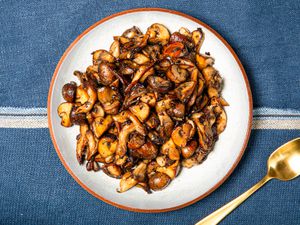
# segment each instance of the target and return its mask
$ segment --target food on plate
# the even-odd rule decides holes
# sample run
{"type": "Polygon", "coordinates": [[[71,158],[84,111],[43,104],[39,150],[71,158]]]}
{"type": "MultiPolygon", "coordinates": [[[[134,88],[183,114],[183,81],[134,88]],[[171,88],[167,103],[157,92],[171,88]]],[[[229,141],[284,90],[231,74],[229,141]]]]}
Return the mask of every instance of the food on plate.
{"type": "Polygon", "coordinates": [[[88,66],[86,71],[75,71],[74,75],[79,79],[78,84],[73,81],[62,86],[62,96],[65,101],[58,106],[58,114],[61,119],[61,126],[68,127],[79,125],[75,155],[80,165],[85,164],[88,171],[102,171],[109,176],[120,180],[120,186],[117,191],[122,193],[136,186],[141,188],[148,193],[166,188],[179,173],[182,167],[190,168],[203,162],[212,150],[219,136],[226,127],[227,119],[224,107],[229,105],[221,96],[222,79],[219,73],[214,67],[214,60],[209,53],[201,54],[200,50],[206,36],[200,27],[192,32],[185,28],[180,28],[178,32],[171,33],[163,24],[155,23],[150,26],[144,34],[135,26],[127,30],[121,36],[114,36],[109,50],[100,49],[92,52],[92,65],[88,66]]]}

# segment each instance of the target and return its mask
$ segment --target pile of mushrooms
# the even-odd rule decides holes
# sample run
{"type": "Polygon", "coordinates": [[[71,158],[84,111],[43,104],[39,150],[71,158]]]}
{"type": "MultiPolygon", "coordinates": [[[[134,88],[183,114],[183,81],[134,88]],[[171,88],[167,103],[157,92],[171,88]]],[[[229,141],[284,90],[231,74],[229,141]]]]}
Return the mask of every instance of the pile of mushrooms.
{"type": "Polygon", "coordinates": [[[58,114],[61,118],[61,126],[70,127],[74,124],[80,126],[80,132],[77,138],[76,156],[80,165],[86,161],[86,170],[91,171],[101,171],[114,178],[120,179],[120,187],[117,192],[124,192],[135,186],[140,187],[149,193],[165,188],[178,174],[182,166],[189,168],[201,163],[212,150],[219,134],[223,132],[226,126],[227,118],[223,107],[229,105],[220,95],[222,87],[222,80],[220,74],[213,66],[214,60],[209,53],[200,54],[200,49],[204,39],[204,33],[200,28],[192,32],[185,28],[180,28],[178,32],[171,33],[164,25],[156,23],[150,26],[144,34],[135,26],[127,30],[120,36],[116,36],[108,51],[101,49],[92,53],[93,59],[93,64],[87,67],[85,72],[75,71],[74,75],[80,80],[79,86],[74,82],[66,83],[62,89],[62,95],[66,102],[60,104],[58,108],[58,114]]]}

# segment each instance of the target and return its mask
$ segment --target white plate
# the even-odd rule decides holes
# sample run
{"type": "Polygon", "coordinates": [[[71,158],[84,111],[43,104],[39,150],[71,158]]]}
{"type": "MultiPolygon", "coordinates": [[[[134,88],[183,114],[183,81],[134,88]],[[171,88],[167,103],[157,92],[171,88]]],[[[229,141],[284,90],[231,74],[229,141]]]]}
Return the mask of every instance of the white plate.
{"type": "Polygon", "coordinates": [[[49,127],[52,139],[57,152],[62,162],[68,171],[81,186],[96,197],[108,203],[124,209],[143,212],[158,212],[174,210],[191,204],[206,196],[222,184],[236,166],[240,159],[247,144],[251,128],[252,114],[252,99],[247,77],[237,57],[228,44],[215,31],[199,20],[178,12],[162,9],[134,9],[113,15],[98,22],[89,28],[74,41],[66,51],[58,64],[53,76],[48,97],[48,109],[49,127]],[[92,62],[91,52],[98,49],[108,49],[112,41],[113,36],[120,35],[125,30],[135,25],[144,32],[152,23],[162,23],[172,32],[176,31],[181,27],[185,27],[191,30],[201,27],[205,33],[205,40],[201,52],[210,52],[215,59],[215,67],[219,70],[224,81],[223,97],[229,102],[230,106],[226,108],[228,119],[227,128],[220,136],[213,150],[202,164],[189,169],[183,169],[179,176],[164,190],[149,195],[139,188],[134,188],[122,194],[117,193],[116,189],[119,184],[119,180],[111,178],[101,172],[87,172],[84,166],[79,166],[75,155],[75,138],[79,131],[77,126],[66,129],[60,125],[60,119],[57,114],[57,106],[64,101],[61,95],[62,86],[72,80],[76,80],[73,74],[74,69],[84,71],[92,62]]]}

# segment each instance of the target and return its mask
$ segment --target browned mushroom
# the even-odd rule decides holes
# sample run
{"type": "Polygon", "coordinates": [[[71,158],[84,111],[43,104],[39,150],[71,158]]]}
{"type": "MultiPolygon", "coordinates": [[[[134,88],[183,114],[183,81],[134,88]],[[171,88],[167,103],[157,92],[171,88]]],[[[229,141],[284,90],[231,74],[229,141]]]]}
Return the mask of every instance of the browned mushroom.
{"type": "Polygon", "coordinates": [[[187,70],[183,69],[182,69],[177,65],[172,65],[169,69],[166,74],[169,79],[175,83],[178,84],[183,82],[186,81],[187,78],[189,74],[188,74],[187,70]]]}
{"type": "Polygon", "coordinates": [[[104,132],[108,130],[109,128],[113,123],[114,122],[112,117],[111,115],[107,115],[105,118],[101,117],[96,117],[91,126],[91,127],[94,133],[97,138],[100,138],[104,132]]]}
{"type": "Polygon", "coordinates": [[[106,87],[101,87],[101,88],[97,90],[98,99],[102,105],[104,110],[107,114],[113,114],[111,115],[117,114],[120,106],[120,100],[119,93],[115,90],[109,87],[105,86],[106,87]]]}
{"type": "Polygon", "coordinates": [[[145,141],[145,137],[142,135],[136,132],[133,132],[130,136],[129,140],[127,145],[129,149],[135,149],[140,148],[143,144],[144,146],[145,141]]]}
{"type": "Polygon", "coordinates": [[[146,56],[145,55],[140,53],[136,53],[133,60],[134,62],[140,65],[146,64],[146,63],[150,62],[150,59],[146,56]]]}
{"type": "Polygon", "coordinates": [[[161,24],[156,23],[154,24],[153,24],[148,28],[147,33],[149,36],[149,42],[153,44],[159,44],[164,45],[168,43],[170,36],[170,34],[168,30],[165,26],[161,24]]]}
{"type": "Polygon", "coordinates": [[[128,172],[124,174],[121,179],[120,184],[120,189],[116,191],[118,191],[120,193],[124,192],[135,186],[138,182],[139,181],[135,180],[130,172],[128,172]]]}
{"type": "Polygon", "coordinates": [[[92,117],[95,118],[100,117],[104,117],[105,113],[104,110],[99,102],[95,104],[91,112],[92,117]]]}
{"type": "Polygon", "coordinates": [[[132,28],[128,29],[125,31],[124,31],[122,35],[123,37],[131,39],[136,37],[140,35],[142,35],[142,33],[138,27],[134,26],[132,28]]]}
{"type": "Polygon", "coordinates": [[[204,33],[201,28],[198,28],[198,29],[192,32],[192,40],[194,44],[196,52],[199,53],[200,51],[200,49],[204,41],[205,36],[204,33]]]}
{"type": "Polygon", "coordinates": [[[104,62],[113,63],[115,59],[110,53],[105,50],[100,49],[100,50],[95,51],[92,53],[93,57],[93,64],[96,65],[102,62],[104,62]]]}
{"type": "Polygon", "coordinates": [[[178,175],[180,168],[179,161],[180,160],[174,162],[174,163],[167,167],[159,167],[158,166],[157,171],[163,173],[167,175],[172,179],[173,179],[178,175]]]}
{"type": "Polygon", "coordinates": [[[146,143],[139,148],[135,149],[131,149],[130,151],[130,155],[133,157],[143,159],[148,159],[150,160],[155,158],[158,152],[157,146],[156,146],[149,140],[147,140],[146,143]]]}
{"type": "Polygon", "coordinates": [[[65,84],[62,89],[62,95],[64,99],[68,102],[74,102],[74,101],[76,97],[76,92],[77,86],[75,82],[72,82],[65,84]]]}
{"type": "Polygon", "coordinates": [[[154,173],[149,179],[149,186],[152,190],[157,191],[164,189],[169,184],[171,180],[169,176],[163,173],[157,172],[158,173],[154,173]]]}
{"type": "Polygon", "coordinates": [[[130,111],[126,110],[128,111],[123,111],[120,113],[114,116],[113,117],[114,121],[118,122],[123,123],[129,120],[134,124],[135,128],[136,131],[145,136],[146,135],[146,131],[142,124],[140,122],[137,118],[137,117],[133,115],[130,111]]]}
{"type": "Polygon", "coordinates": [[[98,71],[99,74],[98,78],[98,82],[104,85],[108,85],[112,83],[116,78],[116,74],[113,69],[112,66],[107,63],[103,62],[99,64],[98,71]]]}
{"type": "Polygon", "coordinates": [[[159,119],[155,113],[153,113],[148,117],[150,118],[146,121],[146,125],[151,129],[155,129],[159,126],[160,122],[159,119]]]}
{"type": "Polygon", "coordinates": [[[122,171],[120,167],[112,163],[108,163],[110,164],[105,164],[102,168],[102,169],[107,175],[112,177],[115,178],[121,178],[122,174],[122,171]]]}
{"type": "Polygon", "coordinates": [[[158,114],[158,117],[160,121],[160,127],[159,125],[158,129],[160,133],[160,136],[165,139],[166,138],[170,137],[173,129],[174,127],[174,123],[170,117],[166,112],[163,112],[158,114]]]}
{"type": "Polygon", "coordinates": [[[207,67],[210,66],[212,66],[214,63],[214,59],[211,57],[205,55],[197,54],[196,55],[196,64],[200,70],[202,70],[207,67]]]}
{"type": "Polygon", "coordinates": [[[81,124],[85,124],[87,119],[85,118],[87,117],[85,113],[76,113],[77,108],[75,107],[73,107],[71,111],[70,118],[72,124],[81,125],[81,124]]]}
{"type": "Polygon", "coordinates": [[[138,164],[136,168],[134,169],[132,174],[134,179],[140,182],[144,182],[146,180],[147,164],[144,162],[140,162],[142,163],[138,164]]]}
{"type": "Polygon", "coordinates": [[[76,149],[76,157],[80,165],[81,164],[82,164],[84,160],[84,154],[83,156],[87,143],[86,133],[89,129],[88,125],[84,124],[82,125],[80,125],[80,132],[79,136],[77,140],[76,149]]]}
{"type": "Polygon", "coordinates": [[[83,104],[88,101],[89,97],[88,93],[84,90],[82,86],[78,86],[80,87],[77,87],[76,92],[76,98],[75,102],[79,102],[79,103],[83,104]]]}
{"type": "Polygon", "coordinates": [[[74,104],[70,103],[64,102],[66,103],[61,103],[58,108],[58,110],[57,108],[58,114],[61,119],[61,125],[65,127],[69,127],[73,125],[71,121],[71,117],[70,119],[72,109],[74,104]]]}
{"type": "Polygon", "coordinates": [[[185,158],[190,158],[195,152],[198,146],[197,141],[193,140],[189,142],[188,142],[186,146],[182,148],[181,149],[181,155],[185,158]]]}
{"type": "Polygon", "coordinates": [[[195,130],[193,126],[192,121],[183,124],[180,126],[176,127],[174,131],[173,131],[171,136],[173,141],[177,146],[181,147],[185,147],[189,139],[194,136],[195,132],[195,130]]]}
{"type": "Polygon", "coordinates": [[[174,91],[177,97],[184,103],[186,103],[189,99],[189,98],[192,94],[194,90],[195,86],[195,82],[194,81],[191,81],[183,83],[177,87],[174,91]]]}
{"type": "Polygon", "coordinates": [[[119,142],[110,136],[106,136],[101,138],[98,143],[98,151],[101,156],[101,157],[105,158],[114,154],[116,151],[118,143],[119,142]]]}
{"type": "Polygon", "coordinates": [[[97,140],[94,136],[93,132],[91,130],[87,130],[89,131],[86,131],[87,144],[88,145],[87,150],[87,160],[90,161],[93,155],[94,156],[97,152],[97,140]]]}
{"type": "Polygon", "coordinates": [[[110,49],[110,53],[113,57],[118,58],[120,54],[120,42],[117,40],[116,40],[111,44],[110,49]]]}
{"type": "Polygon", "coordinates": [[[168,80],[162,78],[158,76],[151,76],[149,77],[148,77],[147,81],[151,88],[153,88],[153,90],[163,93],[167,92],[172,89],[172,83],[168,80]]]}
{"type": "Polygon", "coordinates": [[[140,101],[145,103],[151,107],[154,107],[156,103],[156,97],[155,93],[153,93],[149,92],[149,93],[144,94],[140,97],[140,101]]]}
{"type": "Polygon", "coordinates": [[[150,107],[145,103],[141,102],[136,105],[132,106],[129,108],[132,113],[142,122],[144,122],[148,117],[150,113],[150,107]]]}
{"type": "Polygon", "coordinates": [[[97,99],[97,94],[95,90],[94,91],[93,87],[89,86],[87,88],[87,93],[89,97],[89,98],[84,104],[77,108],[76,113],[86,113],[90,111],[93,107],[97,99]]]}

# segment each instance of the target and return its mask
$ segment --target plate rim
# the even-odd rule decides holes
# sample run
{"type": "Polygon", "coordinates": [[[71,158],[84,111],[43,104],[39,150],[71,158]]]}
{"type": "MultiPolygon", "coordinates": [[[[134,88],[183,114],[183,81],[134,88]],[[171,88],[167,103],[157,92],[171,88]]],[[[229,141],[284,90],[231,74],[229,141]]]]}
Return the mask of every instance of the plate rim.
{"type": "Polygon", "coordinates": [[[243,156],[249,140],[252,126],[253,114],[253,101],[252,94],[249,81],[246,73],[244,68],[237,55],[227,41],[216,31],[208,25],[200,20],[196,18],[181,12],[164,8],[151,8],[136,8],[122,11],[108,16],[98,21],[89,27],[79,35],[76,38],[68,47],[63,54],[58,63],[52,76],[48,94],[47,104],[48,126],[53,145],[60,160],[63,165],[67,171],[76,182],[84,189],[90,194],[106,203],[119,208],[129,211],[147,213],[156,213],[167,212],[177,210],[186,207],[195,203],[209,195],[218,188],[225,182],[235,169],[243,156]],[[61,66],[67,55],[80,39],[84,37],[86,34],[99,25],[111,19],[122,15],[139,12],[146,12],[148,11],[155,11],[173,14],[181,16],[193,21],[199,24],[207,29],[213,33],[227,48],[233,56],[239,67],[243,75],[243,78],[246,85],[248,98],[249,114],[247,130],[243,144],[238,156],[234,163],[230,169],[222,179],[205,193],[192,200],[180,205],[172,207],[160,209],[145,209],[139,208],[129,207],[125,205],[119,204],[109,200],[98,194],[84,184],[73,172],[67,164],[63,157],[57,144],[54,135],[52,124],[50,105],[52,99],[53,87],[55,81],[59,70],[61,66]]]}

